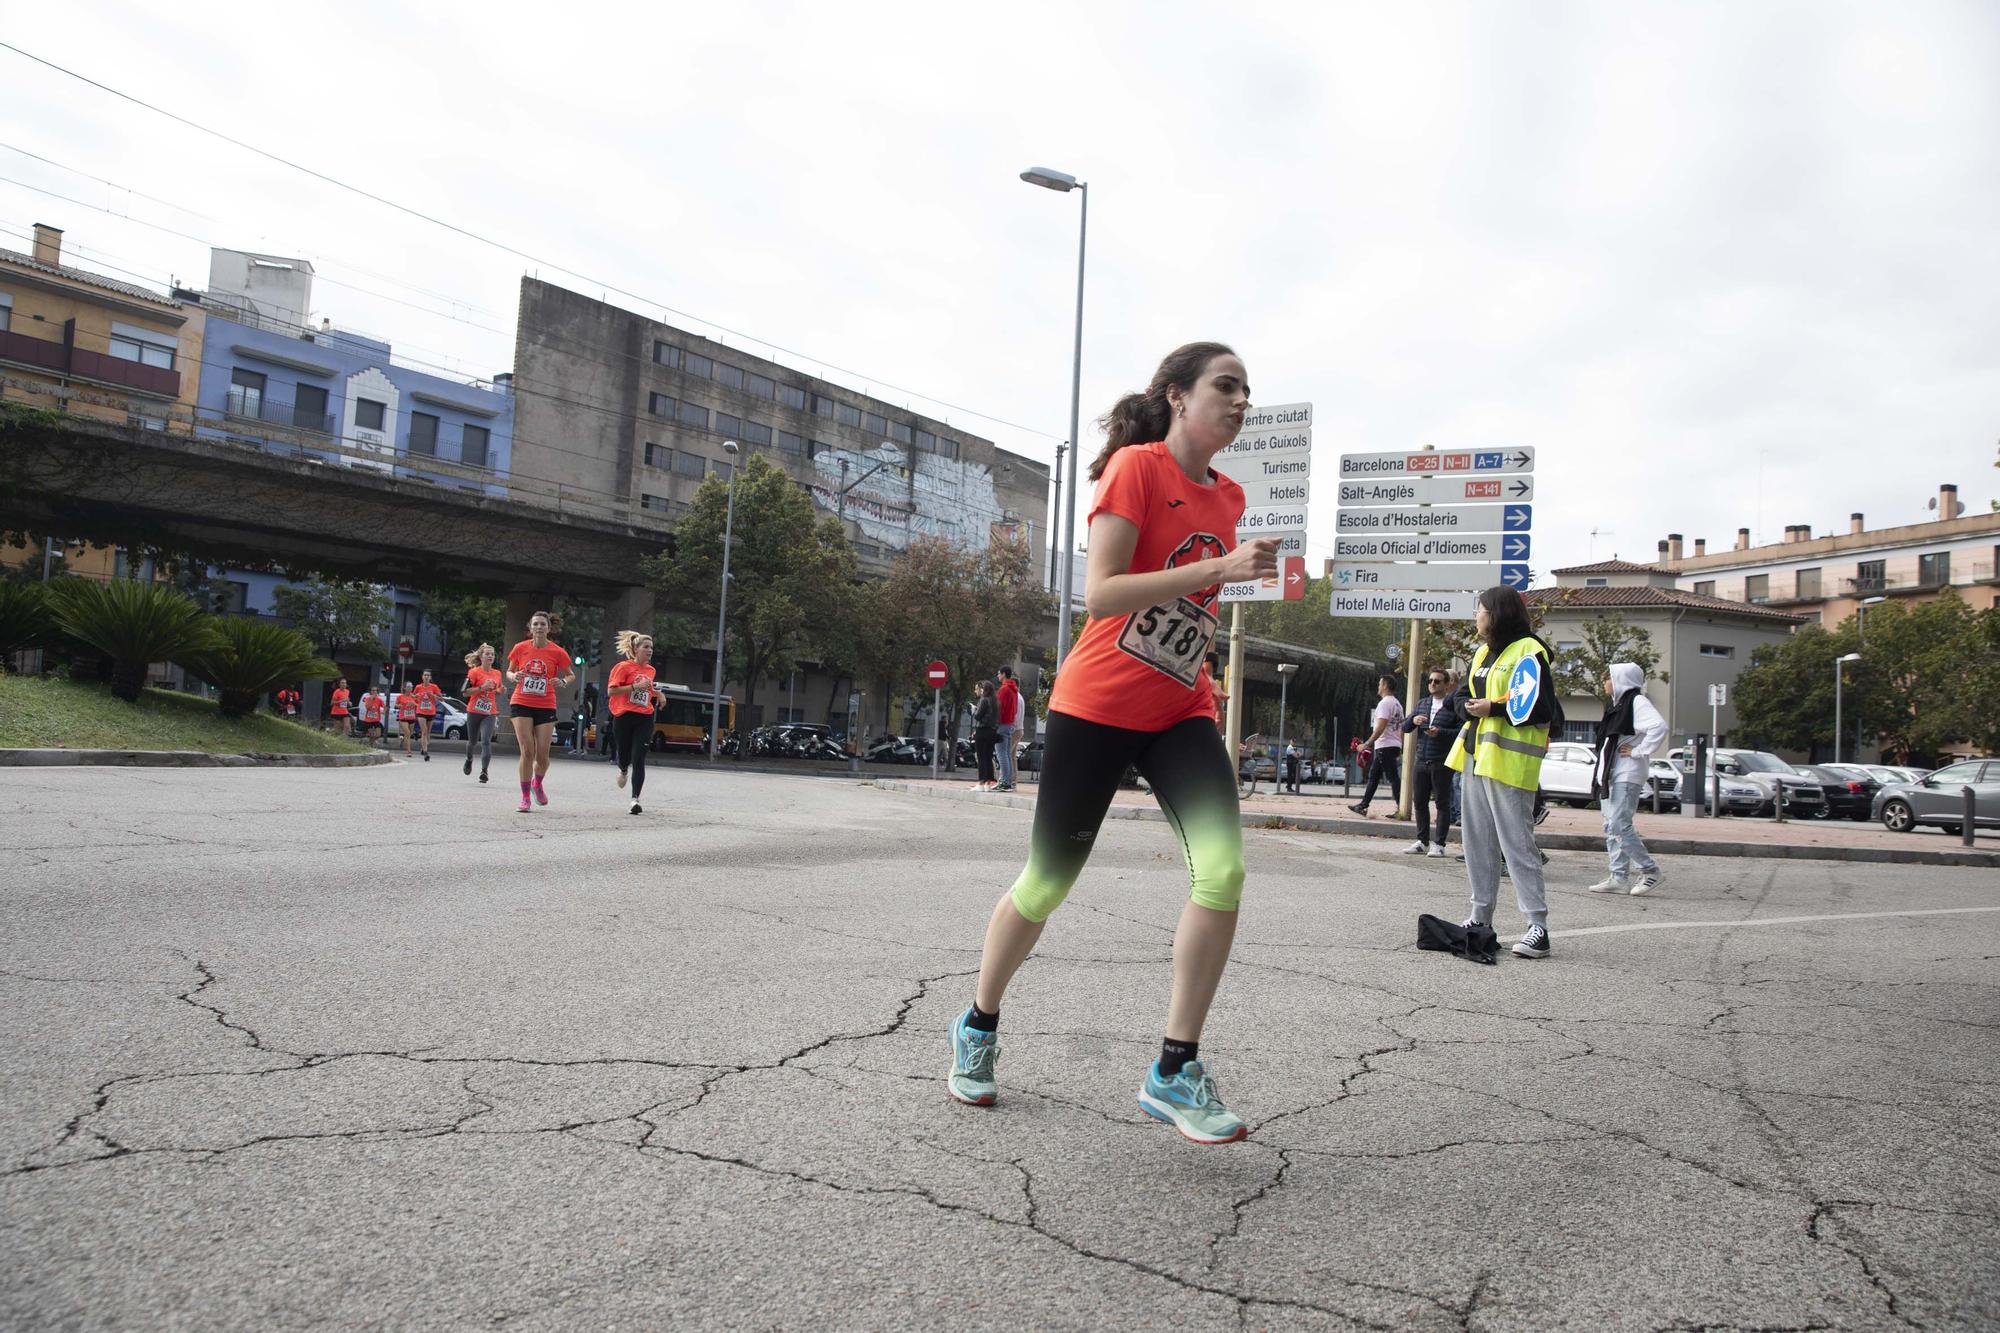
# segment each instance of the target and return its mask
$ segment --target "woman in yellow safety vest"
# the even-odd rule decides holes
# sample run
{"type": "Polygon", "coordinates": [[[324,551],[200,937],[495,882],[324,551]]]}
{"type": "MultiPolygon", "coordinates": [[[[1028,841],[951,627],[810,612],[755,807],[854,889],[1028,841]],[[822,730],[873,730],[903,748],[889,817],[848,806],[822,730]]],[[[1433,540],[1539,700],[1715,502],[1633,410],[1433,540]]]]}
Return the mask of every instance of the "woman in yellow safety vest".
{"type": "Polygon", "coordinates": [[[1471,924],[1491,926],[1503,856],[1515,886],[1518,906],[1531,924],[1512,952],[1526,958],[1547,958],[1551,951],[1541,859],[1533,838],[1535,800],[1556,694],[1548,646],[1534,635],[1524,599],[1515,589],[1498,585],[1479,593],[1475,624],[1481,640],[1467,680],[1456,697],[1459,714],[1467,719],[1447,759],[1448,768],[1462,773],[1461,830],[1472,900],[1471,924]]]}

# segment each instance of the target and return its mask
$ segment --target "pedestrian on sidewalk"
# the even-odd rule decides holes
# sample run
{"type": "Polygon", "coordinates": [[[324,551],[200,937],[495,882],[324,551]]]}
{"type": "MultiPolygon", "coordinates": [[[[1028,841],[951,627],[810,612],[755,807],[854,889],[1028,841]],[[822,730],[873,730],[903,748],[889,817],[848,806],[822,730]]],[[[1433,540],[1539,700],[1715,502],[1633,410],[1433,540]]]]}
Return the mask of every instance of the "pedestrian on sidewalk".
{"type": "Polygon", "coordinates": [[[479,759],[478,782],[488,782],[493,739],[497,728],[498,702],[503,680],[501,672],[494,667],[495,651],[491,644],[484,642],[465,656],[467,671],[463,687],[467,707],[466,750],[463,773],[470,777],[476,752],[479,759]]]}
{"type": "Polygon", "coordinates": [[[1602,683],[1608,701],[1599,737],[1591,794],[1600,801],[1610,870],[1605,879],[1589,886],[1591,892],[1645,895],[1663,883],[1662,871],[1636,832],[1634,817],[1648,779],[1649,762],[1667,736],[1665,719],[1643,693],[1644,670],[1635,663],[1613,663],[1602,683]]]}
{"type": "Polygon", "coordinates": [[[999,682],[996,698],[999,719],[997,726],[998,737],[999,779],[997,791],[1013,791],[1016,783],[1016,738],[1022,726],[1022,701],[1012,666],[1003,665],[998,670],[999,682]]]}
{"type": "Polygon", "coordinates": [[[1284,757],[1286,790],[1293,793],[1299,793],[1300,763],[1300,754],[1296,743],[1288,743],[1284,757]]]}
{"type": "Polygon", "coordinates": [[[1174,936],[1171,993],[1159,1056],[1146,1070],[1138,1097],[1141,1109],[1198,1143],[1232,1143],[1248,1134],[1247,1124],[1224,1105],[1198,1047],[1233,942],[1244,875],[1237,779],[1215,722],[1215,698],[1204,662],[1216,638],[1219,586],[1276,575],[1276,540],[1236,541],[1245,492],[1210,465],[1239,432],[1249,405],[1248,375],[1234,353],[1218,343],[1193,343],[1168,355],[1145,392],[1127,395],[1102,419],[1108,440],[1089,471],[1099,485],[1088,516],[1087,624],[1056,679],[1045,730],[1046,766],[1039,786],[1028,863],[989,917],[973,1004],[951,1023],[950,1096],[973,1106],[995,1102],[1000,1008],[1005,990],[1081,873],[1127,767],[1137,765],[1176,833],[1188,865],[1190,896],[1174,936]]]}
{"type": "Polygon", "coordinates": [[[1467,925],[1491,926],[1504,855],[1520,909],[1531,924],[1512,952],[1525,958],[1547,958],[1551,951],[1541,856],[1533,837],[1533,808],[1555,708],[1550,649],[1533,633],[1525,601],[1517,590],[1497,585],[1478,594],[1475,624],[1482,643],[1473,658],[1470,676],[1452,703],[1457,715],[1465,720],[1446,759],[1447,768],[1464,775],[1462,837],[1473,906],[1467,925]]]}
{"type": "Polygon", "coordinates": [[[1400,805],[1400,769],[1404,708],[1395,693],[1396,684],[1394,676],[1385,674],[1378,677],[1378,702],[1372,715],[1373,729],[1363,747],[1372,751],[1367,785],[1360,801],[1349,808],[1363,817],[1368,817],[1368,808],[1386,771],[1393,805],[1400,805]]]}
{"type": "Polygon", "coordinates": [[[975,682],[975,693],[972,708],[973,736],[978,778],[971,790],[982,793],[991,792],[997,788],[995,772],[995,750],[998,737],[998,707],[992,683],[986,680],[975,682]]]}
{"type": "Polygon", "coordinates": [[[1456,732],[1455,713],[1450,699],[1451,677],[1443,668],[1432,668],[1427,674],[1427,695],[1413,705],[1401,728],[1415,738],[1412,805],[1416,824],[1416,840],[1404,850],[1408,854],[1443,858],[1451,825],[1453,774],[1445,765],[1456,732]],[[1435,805],[1435,830],[1433,835],[1431,807],[1435,805]]]}

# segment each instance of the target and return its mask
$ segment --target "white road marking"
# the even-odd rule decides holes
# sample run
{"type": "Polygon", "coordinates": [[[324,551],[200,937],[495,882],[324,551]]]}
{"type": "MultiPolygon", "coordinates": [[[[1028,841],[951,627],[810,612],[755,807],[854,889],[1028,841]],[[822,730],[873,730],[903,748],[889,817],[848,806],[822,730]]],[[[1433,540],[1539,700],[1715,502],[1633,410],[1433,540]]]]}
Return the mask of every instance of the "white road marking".
{"type": "Polygon", "coordinates": [[[1561,930],[1562,937],[1649,930],[1746,927],[1815,922],[1976,913],[2000,912],[2000,905],[1949,909],[1924,909],[1730,920],[1645,922],[1561,930]]]}

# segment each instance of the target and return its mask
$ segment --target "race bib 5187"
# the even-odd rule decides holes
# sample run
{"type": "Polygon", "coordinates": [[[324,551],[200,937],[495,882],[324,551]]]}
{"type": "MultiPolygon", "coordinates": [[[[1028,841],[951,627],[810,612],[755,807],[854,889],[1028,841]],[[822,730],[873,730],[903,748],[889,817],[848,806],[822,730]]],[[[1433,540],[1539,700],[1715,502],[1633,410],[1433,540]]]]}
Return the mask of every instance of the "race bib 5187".
{"type": "Polygon", "coordinates": [[[1194,687],[1220,625],[1216,616],[1184,596],[1130,615],[1117,641],[1118,648],[1189,688],[1194,687]]]}

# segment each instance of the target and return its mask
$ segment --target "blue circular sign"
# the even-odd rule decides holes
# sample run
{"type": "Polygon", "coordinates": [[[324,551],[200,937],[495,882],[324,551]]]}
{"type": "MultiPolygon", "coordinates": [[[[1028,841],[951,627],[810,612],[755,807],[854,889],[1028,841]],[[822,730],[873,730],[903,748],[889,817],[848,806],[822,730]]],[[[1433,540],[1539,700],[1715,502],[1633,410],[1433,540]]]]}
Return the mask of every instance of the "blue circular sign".
{"type": "Polygon", "coordinates": [[[1508,721],[1515,726],[1524,725],[1535,709],[1543,684],[1543,674],[1538,657],[1531,654],[1518,662],[1509,679],[1506,712],[1508,721]]]}

